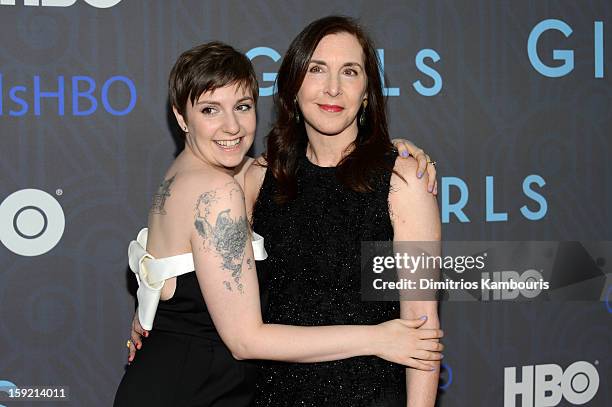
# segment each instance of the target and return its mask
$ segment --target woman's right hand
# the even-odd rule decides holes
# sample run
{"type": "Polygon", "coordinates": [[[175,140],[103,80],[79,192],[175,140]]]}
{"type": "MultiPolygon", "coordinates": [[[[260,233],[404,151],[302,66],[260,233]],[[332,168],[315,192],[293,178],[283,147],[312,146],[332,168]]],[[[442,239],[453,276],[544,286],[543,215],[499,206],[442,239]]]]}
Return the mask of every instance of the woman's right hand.
{"type": "Polygon", "coordinates": [[[394,319],[380,324],[377,326],[381,331],[380,339],[378,344],[378,350],[375,355],[388,361],[401,364],[410,367],[421,370],[431,371],[436,367],[432,364],[427,363],[424,361],[439,361],[444,356],[440,353],[444,347],[438,340],[443,337],[443,331],[440,329],[432,329],[420,328],[426,321],[426,319],[414,319],[410,320],[394,319]]]}
{"type": "Polygon", "coordinates": [[[142,336],[148,337],[148,331],[144,330],[140,324],[138,316],[138,311],[136,311],[134,315],[131,327],[131,340],[129,348],[128,364],[132,362],[135,356],[136,350],[142,348],[142,336]]]}

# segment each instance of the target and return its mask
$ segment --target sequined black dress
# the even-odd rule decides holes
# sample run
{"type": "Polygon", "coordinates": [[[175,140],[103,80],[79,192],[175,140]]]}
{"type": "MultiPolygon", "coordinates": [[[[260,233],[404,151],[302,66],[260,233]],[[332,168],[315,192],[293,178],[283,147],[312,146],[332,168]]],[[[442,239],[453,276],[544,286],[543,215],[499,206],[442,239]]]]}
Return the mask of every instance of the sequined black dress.
{"type": "MultiPolygon", "coordinates": [[[[363,302],[360,297],[360,241],[393,240],[393,231],[389,215],[388,200],[390,173],[382,174],[377,179],[375,191],[371,193],[357,193],[344,188],[335,177],[335,168],[318,167],[303,156],[299,162],[297,198],[285,205],[278,205],[272,200],[276,182],[268,170],[253,212],[254,229],[264,236],[269,258],[257,265],[264,304],[264,322],[306,326],[344,324],[374,324],[399,317],[399,304],[392,302],[363,302]]],[[[327,406],[342,407],[406,406],[405,368],[376,357],[357,357],[338,361],[308,364],[263,362],[256,397],[256,406],[327,406]]],[[[389,164],[393,164],[395,157],[389,156],[389,164]]]]}

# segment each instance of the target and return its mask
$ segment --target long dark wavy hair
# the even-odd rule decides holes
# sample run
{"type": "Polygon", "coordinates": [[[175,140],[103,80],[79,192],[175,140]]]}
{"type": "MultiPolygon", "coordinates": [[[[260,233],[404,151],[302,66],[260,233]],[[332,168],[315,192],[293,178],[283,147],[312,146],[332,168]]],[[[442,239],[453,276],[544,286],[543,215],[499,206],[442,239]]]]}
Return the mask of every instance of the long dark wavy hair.
{"type": "MultiPolygon", "coordinates": [[[[322,38],[330,34],[347,33],[354,35],[362,47],[365,61],[364,67],[367,79],[367,93],[368,103],[365,112],[365,123],[359,126],[358,134],[351,146],[352,150],[340,162],[337,167],[336,175],[342,184],[351,190],[358,192],[371,192],[376,175],[384,171],[394,171],[385,156],[393,151],[393,146],[390,142],[386,114],[386,101],[383,95],[380,73],[380,62],[372,41],[355,19],[342,16],[329,16],[312,22],[294,39],[284,57],[277,75],[277,93],[275,97],[276,121],[267,137],[265,157],[268,169],[276,180],[278,188],[275,199],[280,204],[287,202],[296,197],[297,189],[296,176],[299,158],[304,155],[308,141],[304,124],[304,120],[296,121],[297,108],[294,101],[306,74],[311,57],[322,38]]],[[[363,107],[359,109],[358,116],[362,113],[363,107]]]]}

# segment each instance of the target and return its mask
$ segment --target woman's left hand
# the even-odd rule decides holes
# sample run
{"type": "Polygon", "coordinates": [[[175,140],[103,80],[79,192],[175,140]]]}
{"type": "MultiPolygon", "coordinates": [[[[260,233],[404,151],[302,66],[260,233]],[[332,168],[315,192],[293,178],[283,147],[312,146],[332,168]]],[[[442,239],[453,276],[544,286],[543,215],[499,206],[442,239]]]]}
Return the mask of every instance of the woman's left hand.
{"type": "Polygon", "coordinates": [[[403,158],[407,158],[408,156],[412,156],[418,161],[417,175],[418,179],[422,177],[425,171],[427,171],[428,177],[428,191],[434,193],[432,194],[437,195],[437,184],[435,162],[421,149],[408,140],[399,138],[401,139],[391,139],[393,144],[398,151],[398,154],[403,158]]]}

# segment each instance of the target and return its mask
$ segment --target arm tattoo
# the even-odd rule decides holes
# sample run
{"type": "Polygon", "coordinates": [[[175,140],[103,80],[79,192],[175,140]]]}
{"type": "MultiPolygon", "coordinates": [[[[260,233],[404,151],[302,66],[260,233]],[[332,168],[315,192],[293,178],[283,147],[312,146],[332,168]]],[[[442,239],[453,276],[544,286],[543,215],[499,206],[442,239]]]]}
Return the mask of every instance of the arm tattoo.
{"type": "Polygon", "coordinates": [[[164,207],[166,200],[170,195],[170,188],[176,176],[172,176],[171,178],[162,182],[158,188],[157,192],[154,194],[152,203],[151,212],[155,214],[165,215],[166,213],[164,207]]]}
{"type": "Polygon", "coordinates": [[[388,197],[387,199],[388,211],[392,226],[395,226],[395,222],[397,219],[395,212],[393,210],[391,202],[391,195],[399,191],[399,187],[392,182],[391,181],[390,185],[388,197]]]}
{"type": "MultiPolygon", "coordinates": [[[[245,246],[248,239],[248,226],[244,215],[237,218],[231,216],[230,209],[226,209],[220,212],[214,221],[211,217],[211,206],[219,200],[216,190],[207,192],[201,195],[196,202],[194,226],[204,242],[204,248],[209,251],[213,249],[222,257],[222,269],[231,273],[231,278],[235,284],[238,291],[243,293],[243,285],[241,281],[245,246]]],[[[234,187],[230,191],[230,200],[234,193],[242,193],[233,180],[234,187]]],[[[232,285],[230,281],[223,281],[227,290],[232,291],[232,285]]]]}

